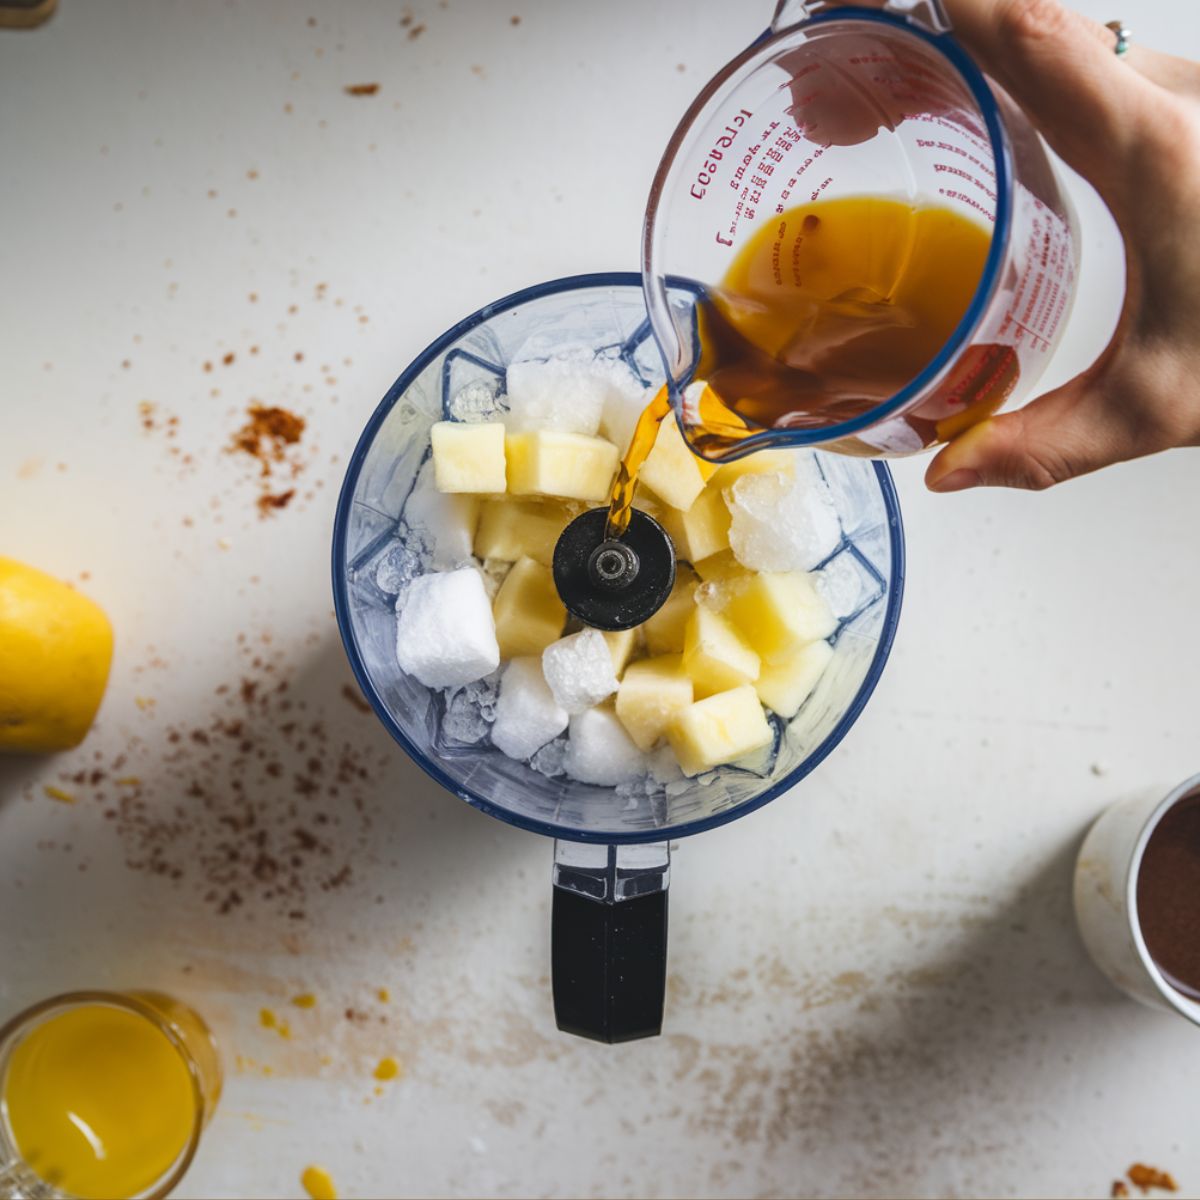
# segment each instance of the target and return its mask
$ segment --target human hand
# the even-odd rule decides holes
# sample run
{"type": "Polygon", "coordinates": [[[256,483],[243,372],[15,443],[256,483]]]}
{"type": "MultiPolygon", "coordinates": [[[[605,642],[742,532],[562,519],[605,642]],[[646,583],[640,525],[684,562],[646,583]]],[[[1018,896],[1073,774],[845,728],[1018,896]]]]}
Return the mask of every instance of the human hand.
{"type": "Polygon", "coordinates": [[[1124,239],[1127,271],[1126,298],[1116,333],[1097,361],[1080,375],[1018,410],[983,421],[943,448],[927,468],[926,485],[940,493],[987,485],[1041,489],[1108,465],[1175,447],[1200,445],[1200,225],[1200,65],[1136,45],[1122,59],[1114,56],[1114,33],[1051,0],[945,0],[958,36],[988,74],[1008,91],[1059,155],[1092,184],[1111,210],[1124,239]]]}

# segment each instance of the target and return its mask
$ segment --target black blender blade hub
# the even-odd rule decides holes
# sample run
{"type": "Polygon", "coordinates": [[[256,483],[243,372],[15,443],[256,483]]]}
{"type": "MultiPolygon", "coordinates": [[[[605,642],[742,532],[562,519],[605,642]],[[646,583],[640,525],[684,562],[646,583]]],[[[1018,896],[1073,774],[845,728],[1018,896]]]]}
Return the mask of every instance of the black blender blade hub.
{"type": "Polygon", "coordinates": [[[675,578],[675,549],[669,536],[657,522],[638,509],[632,510],[629,527],[619,539],[605,540],[608,508],[596,508],[584,513],[568,525],[557,542],[553,558],[553,576],[560,597],[570,613],[589,626],[611,631],[629,629],[645,621],[658,610],[670,594],[675,578]]]}

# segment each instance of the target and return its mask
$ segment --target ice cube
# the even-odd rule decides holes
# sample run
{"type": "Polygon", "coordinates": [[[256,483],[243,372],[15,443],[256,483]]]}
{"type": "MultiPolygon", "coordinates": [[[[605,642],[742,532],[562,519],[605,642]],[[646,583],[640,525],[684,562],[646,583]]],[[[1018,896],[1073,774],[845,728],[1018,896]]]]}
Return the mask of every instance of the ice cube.
{"type": "Polygon", "coordinates": [[[743,475],[724,493],[732,516],[729,536],[734,555],[743,566],[757,571],[780,572],[813,569],[831,555],[841,542],[842,532],[833,498],[814,457],[798,455],[792,477],[781,473],[743,475]]]}
{"type": "Polygon", "coordinates": [[[614,712],[601,708],[592,708],[570,717],[568,747],[564,765],[567,774],[580,782],[609,786],[631,782],[645,775],[647,769],[646,758],[629,737],[614,712]]]}
{"type": "Polygon", "coordinates": [[[495,383],[477,380],[461,388],[449,401],[447,419],[460,422],[477,423],[502,419],[501,407],[497,395],[498,389],[495,383]]]}
{"type": "Polygon", "coordinates": [[[515,759],[526,760],[567,727],[568,715],[557,703],[544,678],[540,660],[535,657],[519,657],[511,660],[503,673],[492,732],[492,742],[505,754],[515,759]]]}
{"type": "Polygon", "coordinates": [[[508,413],[504,416],[506,425],[512,431],[550,430],[591,435],[597,434],[608,388],[606,378],[592,369],[592,363],[571,358],[538,362],[530,361],[510,364],[506,373],[508,413]]]}
{"type": "Polygon", "coordinates": [[[432,553],[434,568],[440,570],[450,569],[471,559],[472,546],[480,512],[480,499],[475,495],[439,492],[435,485],[433,461],[431,457],[421,468],[404,509],[404,517],[409,526],[428,544],[432,553]]]}
{"type": "Polygon", "coordinates": [[[568,739],[564,736],[549,742],[533,754],[529,761],[529,767],[541,774],[551,778],[562,776],[565,772],[564,765],[568,747],[568,739]]]}
{"type": "Polygon", "coordinates": [[[608,385],[602,410],[600,426],[603,436],[615,444],[622,453],[628,448],[638,419],[653,397],[652,390],[645,387],[621,360],[614,360],[607,363],[608,373],[608,385]]]}
{"type": "Polygon", "coordinates": [[[552,643],[543,652],[542,665],[545,678],[558,704],[570,714],[580,713],[617,691],[618,683],[607,641],[599,630],[588,628],[552,643]]]}
{"type": "Polygon", "coordinates": [[[424,569],[421,540],[408,537],[403,537],[389,544],[375,561],[374,580],[380,591],[397,597],[424,569]]]}
{"type": "Polygon", "coordinates": [[[442,739],[452,744],[473,745],[485,740],[489,729],[489,723],[476,699],[464,688],[451,694],[441,724],[442,739]]]}
{"type": "Polygon", "coordinates": [[[684,775],[672,748],[668,745],[664,745],[649,755],[649,766],[650,776],[658,786],[683,779],[684,775]]]}
{"type": "Polygon", "coordinates": [[[835,617],[839,620],[849,618],[863,609],[882,593],[882,586],[877,578],[869,572],[855,554],[845,550],[829,561],[814,577],[816,589],[828,604],[835,617]]]}
{"type": "Polygon", "coordinates": [[[397,637],[397,659],[400,667],[427,686],[440,688],[466,684],[490,674],[499,664],[499,652],[491,606],[480,572],[472,567],[452,571],[431,573],[412,580],[398,604],[397,637]]]}

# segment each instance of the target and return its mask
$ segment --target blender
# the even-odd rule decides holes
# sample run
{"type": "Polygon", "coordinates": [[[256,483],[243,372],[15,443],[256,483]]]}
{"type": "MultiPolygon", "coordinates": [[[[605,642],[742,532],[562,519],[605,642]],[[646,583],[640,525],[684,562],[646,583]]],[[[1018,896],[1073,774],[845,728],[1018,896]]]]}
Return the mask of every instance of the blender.
{"type": "Polygon", "coordinates": [[[491,394],[501,389],[508,364],[571,345],[623,362],[647,387],[663,382],[662,361],[648,321],[639,274],[608,273],[553,280],[506,297],[465,318],[424,350],[401,374],[371,417],[350,460],[335,519],[332,566],[336,615],[350,663],[364,694],[389,732],[416,763],[449,792],[491,816],[553,839],[552,976],[557,1025],[569,1032],[612,1043],[655,1034],[662,1028],[671,842],[737,820],[786,792],[817,767],[852,727],[880,677],[895,633],[903,588],[904,560],[900,513],[889,472],[883,464],[824,455],[819,460],[840,518],[841,537],[825,568],[837,575],[841,597],[831,660],[809,700],[781,730],[770,758],[752,768],[728,765],[695,780],[680,780],[634,804],[611,788],[588,785],[507,757],[485,740],[464,740],[443,695],[401,671],[396,660],[395,599],[410,560],[402,511],[430,449],[430,426],[455,414],[455,399],[474,384],[491,394]]]}

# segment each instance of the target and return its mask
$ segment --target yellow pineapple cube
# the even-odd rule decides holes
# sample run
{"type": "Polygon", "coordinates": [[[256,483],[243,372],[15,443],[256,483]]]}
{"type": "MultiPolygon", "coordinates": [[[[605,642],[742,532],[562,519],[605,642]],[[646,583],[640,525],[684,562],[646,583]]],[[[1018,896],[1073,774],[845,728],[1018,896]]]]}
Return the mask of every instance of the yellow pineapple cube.
{"type": "Polygon", "coordinates": [[[511,568],[498,590],[492,606],[501,659],[540,654],[548,645],[559,639],[566,621],[567,613],[556,589],[551,568],[540,564],[530,557],[522,557],[511,568]]]}
{"type": "Polygon", "coordinates": [[[836,627],[836,621],[828,605],[816,590],[811,577],[802,571],[782,573],[758,573],[736,588],[724,608],[724,613],[739,629],[748,642],[766,664],[773,665],[784,663],[806,644],[826,638],[836,627]]]}
{"type": "Polygon", "coordinates": [[[790,477],[794,474],[796,456],[807,452],[802,450],[776,449],[769,448],[757,451],[733,462],[722,464],[714,474],[711,483],[713,487],[722,490],[732,485],[738,479],[746,475],[780,473],[790,477]]]}
{"type": "Polygon", "coordinates": [[[658,498],[679,510],[688,510],[704,488],[706,481],[716,472],[716,465],[694,455],[686,443],[674,415],[667,415],[660,424],[654,445],[638,473],[640,482],[653,490],[658,498]]]}
{"type": "Polygon", "coordinates": [[[630,660],[636,652],[639,627],[617,631],[603,631],[603,636],[608,646],[613,665],[614,674],[620,679],[630,660]]]}
{"type": "Polygon", "coordinates": [[[608,498],[619,459],[617,448],[606,440],[581,434],[549,430],[509,433],[505,439],[508,490],[514,495],[544,495],[598,503],[608,498]]]}
{"type": "Polygon", "coordinates": [[[733,762],[770,745],[773,739],[772,731],[753,687],[745,685],[698,700],[675,715],[667,730],[668,740],[685,775],[694,776],[719,765],[733,762]]]}
{"type": "Polygon", "coordinates": [[[731,549],[724,549],[717,553],[693,562],[694,569],[703,582],[722,582],[747,578],[750,573],[736,558],[731,549]]]}
{"type": "Polygon", "coordinates": [[[552,501],[533,499],[514,500],[490,499],[483,502],[474,541],[474,553],[477,558],[515,562],[525,555],[544,565],[551,566],[555,545],[573,515],[568,506],[552,501]]]}
{"type": "Polygon", "coordinates": [[[782,718],[791,720],[811,693],[833,655],[833,650],[826,641],[816,641],[803,648],[778,665],[765,665],[754,685],[760,701],[782,718]]]}
{"type": "Polygon", "coordinates": [[[651,656],[682,651],[686,624],[694,607],[694,594],[697,583],[694,573],[685,565],[678,564],[674,586],[666,601],[642,626],[646,647],[651,656]]]}
{"type": "Polygon", "coordinates": [[[722,492],[709,486],[705,488],[685,512],[667,507],[658,518],[675,545],[677,557],[693,563],[715,555],[729,547],[729,531],[732,518],[722,492]]]}
{"type": "Polygon", "coordinates": [[[617,716],[632,740],[643,751],[649,751],[663,735],[674,716],[693,702],[693,682],[683,668],[680,655],[674,654],[644,659],[629,665],[617,693],[615,707],[617,716]]]}
{"type": "Polygon", "coordinates": [[[700,698],[753,682],[760,673],[760,659],[735,628],[718,612],[703,606],[697,606],[687,622],[682,659],[684,667],[695,684],[695,695],[700,698]]]}
{"type": "Polygon", "coordinates": [[[499,422],[463,423],[443,421],[432,425],[430,433],[436,486],[438,491],[446,493],[503,493],[506,489],[505,427],[499,422]]]}

